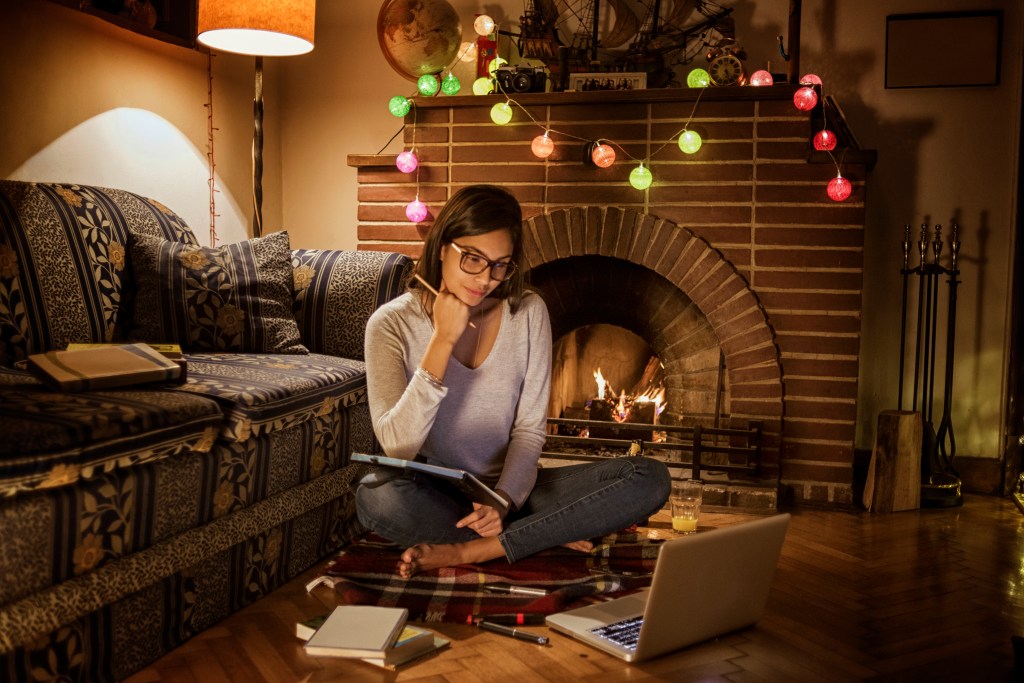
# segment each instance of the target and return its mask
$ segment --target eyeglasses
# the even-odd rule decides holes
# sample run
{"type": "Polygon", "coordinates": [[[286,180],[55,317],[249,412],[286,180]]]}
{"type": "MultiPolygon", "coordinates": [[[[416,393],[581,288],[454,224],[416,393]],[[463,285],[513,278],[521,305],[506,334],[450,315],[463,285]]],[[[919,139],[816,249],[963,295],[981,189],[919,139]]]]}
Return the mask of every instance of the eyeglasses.
{"type": "Polygon", "coordinates": [[[501,282],[505,281],[513,275],[517,267],[515,263],[510,261],[491,261],[478,254],[468,251],[451,241],[451,246],[460,256],[460,269],[467,274],[480,274],[489,268],[489,275],[491,279],[501,282]]]}

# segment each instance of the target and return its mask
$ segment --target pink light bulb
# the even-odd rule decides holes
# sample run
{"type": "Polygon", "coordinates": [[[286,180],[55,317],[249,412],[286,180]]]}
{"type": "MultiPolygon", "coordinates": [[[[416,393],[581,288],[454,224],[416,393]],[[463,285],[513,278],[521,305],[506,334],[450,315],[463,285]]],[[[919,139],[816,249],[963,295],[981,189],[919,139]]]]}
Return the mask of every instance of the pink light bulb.
{"type": "Polygon", "coordinates": [[[804,75],[800,77],[799,82],[802,85],[822,85],[822,79],[814,73],[810,73],[804,75]]]}
{"type": "Polygon", "coordinates": [[[416,223],[422,222],[427,216],[429,212],[427,206],[417,198],[405,206],[405,213],[409,221],[416,223]]]}
{"type": "Polygon", "coordinates": [[[827,192],[829,198],[837,202],[845,201],[852,193],[852,186],[851,182],[839,174],[828,183],[827,192]]]}
{"type": "Polygon", "coordinates": [[[753,73],[750,79],[750,84],[753,86],[772,86],[774,82],[771,74],[765,70],[760,70],[753,73]]]}
{"type": "Polygon", "coordinates": [[[797,109],[801,111],[810,111],[818,104],[818,96],[813,87],[805,86],[798,89],[793,96],[793,102],[797,109]]]}
{"type": "Polygon", "coordinates": [[[554,152],[554,143],[549,136],[547,132],[534,138],[531,144],[531,149],[534,155],[542,159],[548,158],[554,152]]]}
{"type": "Polygon", "coordinates": [[[816,150],[823,151],[831,151],[837,146],[837,137],[833,132],[826,129],[822,129],[813,137],[813,145],[816,150]]]}
{"type": "Polygon", "coordinates": [[[615,162],[616,154],[613,148],[609,145],[601,143],[595,146],[591,154],[591,158],[594,164],[601,168],[606,168],[610,166],[615,162]]]}
{"type": "Polygon", "coordinates": [[[411,173],[417,169],[419,164],[419,160],[413,151],[402,151],[396,158],[396,166],[402,173],[411,173]]]}

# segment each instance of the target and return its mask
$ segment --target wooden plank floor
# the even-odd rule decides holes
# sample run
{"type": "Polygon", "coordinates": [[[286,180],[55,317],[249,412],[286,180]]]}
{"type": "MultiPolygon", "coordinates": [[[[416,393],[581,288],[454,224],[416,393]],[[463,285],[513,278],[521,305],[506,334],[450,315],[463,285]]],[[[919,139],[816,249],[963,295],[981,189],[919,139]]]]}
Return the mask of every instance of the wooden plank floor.
{"type": "MultiPolygon", "coordinates": [[[[969,495],[963,508],[911,511],[884,515],[804,509],[795,510],[765,616],[758,625],[636,666],[627,664],[539,626],[532,629],[551,637],[549,646],[534,645],[460,625],[429,625],[453,641],[450,649],[395,673],[350,660],[307,657],[293,634],[296,621],[323,613],[336,603],[333,591],[323,586],[307,594],[303,585],[320,573],[317,566],[265,598],[200,635],[127,680],[131,683],[177,681],[302,682],[333,681],[501,682],[558,681],[995,681],[1014,680],[1011,635],[1024,635],[1024,516],[1010,499],[969,495]]],[[[709,514],[702,517],[702,526],[722,526],[750,519],[739,514],[709,514]]],[[[651,521],[651,534],[671,537],[663,512],[651,521]]]]}

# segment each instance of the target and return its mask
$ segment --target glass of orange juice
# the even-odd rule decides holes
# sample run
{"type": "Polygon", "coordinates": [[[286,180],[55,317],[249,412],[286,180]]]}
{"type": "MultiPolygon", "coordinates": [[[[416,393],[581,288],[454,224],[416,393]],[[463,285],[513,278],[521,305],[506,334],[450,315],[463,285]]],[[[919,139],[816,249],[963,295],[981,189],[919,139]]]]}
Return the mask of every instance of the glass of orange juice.
{"type": "Polygon", "coordinates": [[[696,533],[702,500],[703,484],[700,480],[691,480],[680,480],[673,482],[672,491],[670,499],[673,531],[686,534],[696,533]]]}

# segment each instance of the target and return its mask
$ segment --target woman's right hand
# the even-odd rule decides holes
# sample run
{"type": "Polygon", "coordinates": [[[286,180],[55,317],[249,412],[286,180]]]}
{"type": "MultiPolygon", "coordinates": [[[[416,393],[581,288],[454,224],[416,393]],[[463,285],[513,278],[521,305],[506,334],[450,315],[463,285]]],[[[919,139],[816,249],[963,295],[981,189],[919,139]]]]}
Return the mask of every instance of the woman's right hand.
{"type": "Polygon", "coordinates": [[[439,292],[434,301],[432,315],[436,333],[453,345],[458,342],[468,325],[470,311],[468,306],[448,290],[443,280],[442,280],[439,292]]]}

